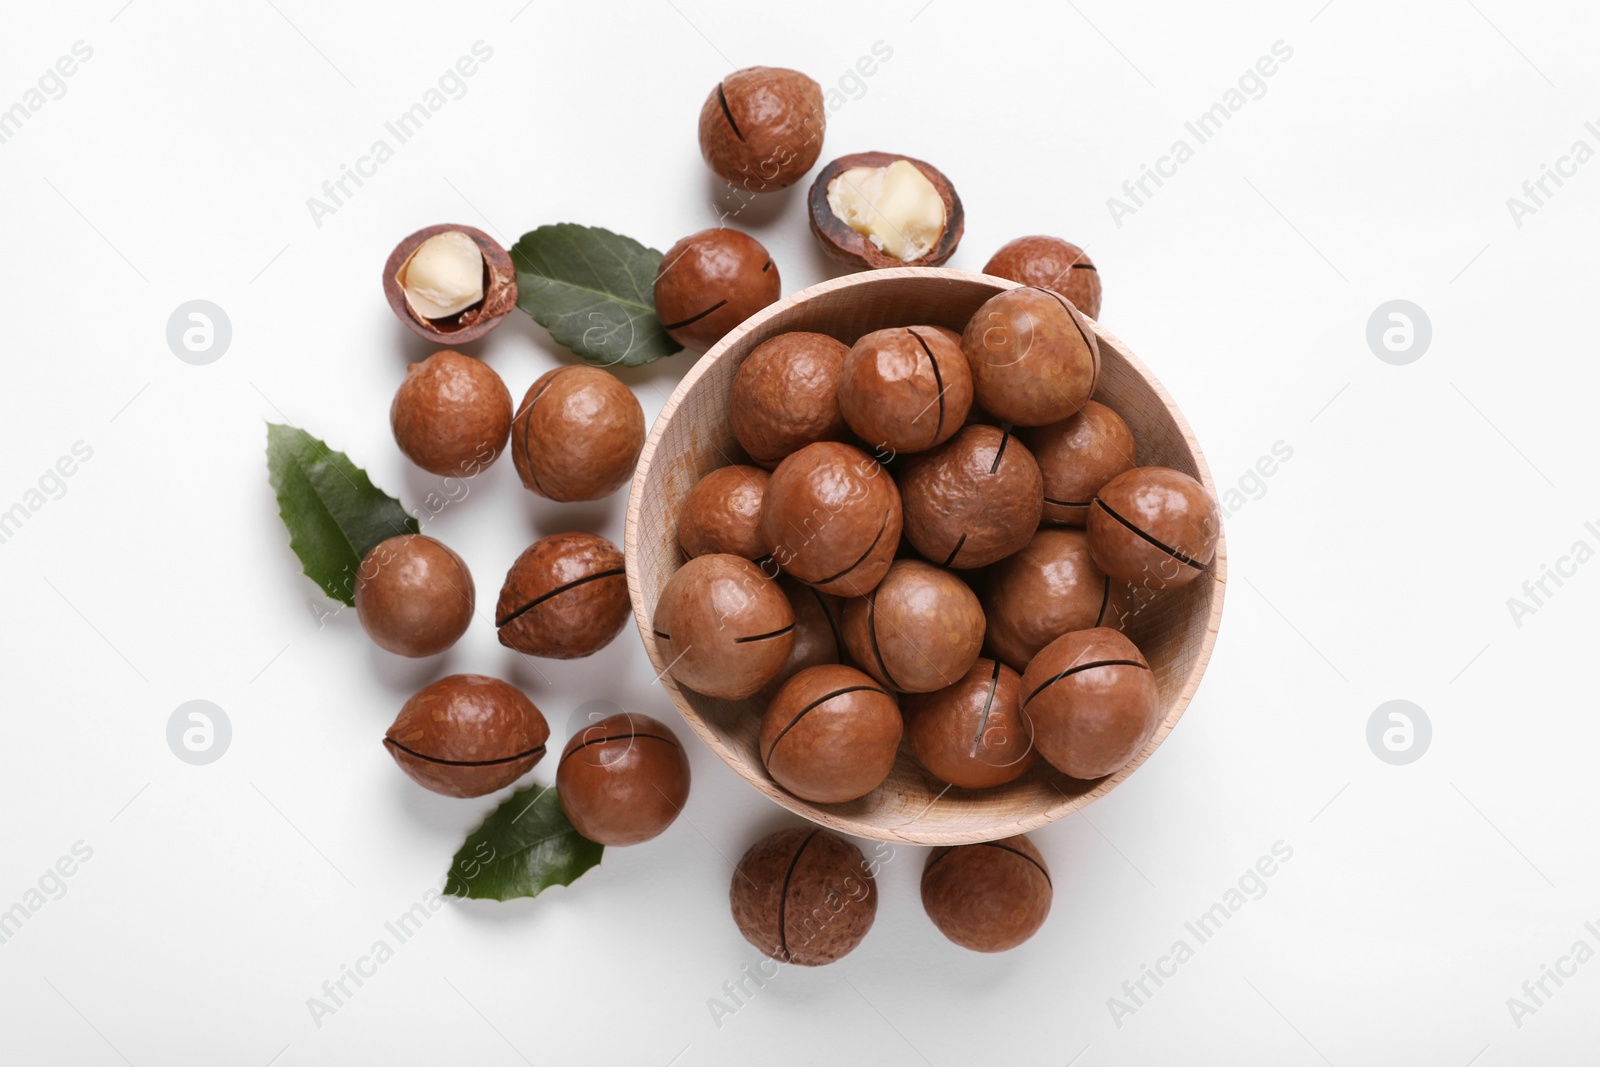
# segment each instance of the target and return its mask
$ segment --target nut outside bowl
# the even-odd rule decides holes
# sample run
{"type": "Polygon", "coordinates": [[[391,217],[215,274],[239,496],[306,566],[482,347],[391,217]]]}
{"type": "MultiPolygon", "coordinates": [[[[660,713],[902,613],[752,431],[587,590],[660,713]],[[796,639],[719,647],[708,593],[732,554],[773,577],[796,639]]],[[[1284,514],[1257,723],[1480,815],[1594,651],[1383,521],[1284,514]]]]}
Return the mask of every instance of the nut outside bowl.
{"type": "MultiPolygon", "coordinates": [[[[852,344],[861,334],[887,327],[934,323],[959,331],[984,300],[1017,284],[991,276],[949,269],[899,267],[854,274],[821,283],[770,305],[731,331],[690,369],[662,409],[646,441],[632,484],[625,523],[627,579],[639,631],[654,667],[688,725],[731,769],[776,803],[814,822],[841,832],[884,841],[926,845],[968,844],[1022,834],[1062,818],[1110,792],[1144,763],[1178,723],[1203,677],[1220,625],[1226,581],[1226,542],[1220,535],[1214,561],[1203,578],[1160,594],[1131,621],[1128,631],[1153,668],[1160,696],[1163,720],[1141,751],[1117,773],[1091,782],[1069,778],[1040,760],[1028,773],[1006,785],[979,791],[949,788],[920,768],[904,744],[888,780],[864,798],[843,804],[817,805],[792,796],[771,780],[758,754],[758,740],[764,705],[759,697],[735,702],[710,698],[675,685],[650,624],[663,586],[685,560],[676,540],[677,518],[685,498],[699,479],[714,468],[746,461],[728,426],[727,406],[732,380],[741,361],[760,343],[788,330],[816,331],[852,344]]],[[[1104,361],[1095,397],[1121,414],[1135,435],[1139,465],[1166,465],[1194,476],[1216,497],[1216,489],[1199,446],[1178,408],[1160,384],[1123,342],[1092,322],[1104,361]]]]}

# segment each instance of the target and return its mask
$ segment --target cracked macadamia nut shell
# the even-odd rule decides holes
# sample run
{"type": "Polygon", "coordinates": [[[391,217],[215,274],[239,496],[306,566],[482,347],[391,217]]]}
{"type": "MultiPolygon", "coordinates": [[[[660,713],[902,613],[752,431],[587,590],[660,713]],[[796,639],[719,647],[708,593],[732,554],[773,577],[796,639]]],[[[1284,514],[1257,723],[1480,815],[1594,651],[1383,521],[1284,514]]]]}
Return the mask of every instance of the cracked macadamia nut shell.
{"type": "Polygon", "coordinates": [[[486,233],[471,226],[444,224],[424,228],[403,239],[389,256],[384,268],[383,285],[386,298],[395,316],[418,336],[437,344],[463,344],[481,337],[498,325],[516,304],[518,292],[516,272],[508,252],[486,233]],[[483,298],[477,303],[455,314],[439,319],[420,319],[409,304],[398,276],[422,244],[431,238],[447,232],[460,232],[471,238],[483,257],[483,298]]]}
{"type": "Polygon", "coordinates": [[[1087,533],[1079,529],[1044,527],[1018,552],[993,565],[987,573],[982,599],[988,619],[987,650],[1020,672],[1044,646],[1066,633],[1103,626],[1120,629],[1119,601],[1114,595],[1117,585],[1092,561],[1087,533]]]}
{"type": "Polygon", "coordinates": [[[812,168],[820,154],[827,120],[821,86],[808,76],[792,69],[758,66],[738,70],[724,78],[707,96],[699,115],[699,143],[703,157],[713,172],[736,188],[760,193],[790,186],[812,168]]]}
{"type": "Polygon", "coordinates": [[[651,628],[674,681],[706,696],[735,700],[752,696],[777,674],[787,660],[794,642],[794,612],[777,583],[749,560],[724,553],[691,558],[667,582],[657,603],[651,628]]]}
{"type": "Polygon", "coordinates": [[[667,726],[650,716],[625,712],[589,725],[570,739],[563,751],[555,780],[563,810],[580,835],[606,846],[628,846],[657,837],[676,819],[689,795],[691,766],[677,738],[667,726]]]}
{"type": "Polygon", "coordinates": [[[879,454],[923,451],[946,441],[964,424],[974,396],[971,375],[957,333],[940,327],[916,326],[876,330],[857,340],[844,357],[838,392],[838,406],[851,429],[879,454]]]}
{"type": "Polygon", "coordinates": [[[943,688],[959,681],[979,656],[984,641],[985,617],[979,599],[965,582],[950,572],[921,560],[896,559],[881,582],[866,596],[845,601],[842,632],[852,659],[880,683],[900,692],[921,693],[943,688]]]}
{"type": "Polygon", "coordinates": [[[939,448],[907,458],[899,476],[906,537],[922,556],[939,565],[961,569],[981,568],[1023,548],[1038,527],[1043,507],[1043,484],[1039,468],[1030,451],[1010,432],[985,424],[970,424],[939,448]]]}
{"type": "Polygon", "coordinates": [[[782,292],[779,271],[764,246],[748,235],[723,226],[694,233],[675,243],[664,255],[654,286],[654,302],[663,328],[673,340],[690,349],[704,352],[745,319],[777,300],[782,292]]]}
{"type": "Polygon", "coordinates": [[[795,616],[794,643],[788,658],[776,676],[768,682],[763,691],[772,694],[791,677],[808,667],[841,663],[846,655],[841,629],[844,600],[819,591],[787,575],[779,575],[778,584],[789,600],[795,616]]]}
{"type": "Polygon", "coordinates": [[[816,442],[844,440],[850,432],[839,407],[839,382],[842,363],[849,346],[821,333],[794,331],[775,336],[756,347],[738,367],[731,389],[728,410],[729,428],[753,462],[770,470],[791,453],[816,442]]]}
{"type": "Polygon", "coordinates": [[[760,508],[769,476],[767,471],[749,465],[732,465],[713,470],[699,480],[686,498],[678,523],[678,541],[687,557],[719,553],[731,554],[754,560],[768,552],[759,535],[760,508]]]}
{"type": "Polygon", "coordinates": [[[1016,836],[999,841],[935,849],[929,857],[921,882],[922,901],[929,917],[945,936],[960,946],[979,952],[1000,952],[1016,947],[1031,938],[1046,921],[1054,893],[1046,865],[1036,847],[1026,837],[1016,836]]]}
{"type": "Polygon", "coordinates": [[[917,267],[940,266],[953,256],[964,233],[964,207],[953,185],[943,173],[927,162],[904,155],[872,151],[852,154],[835,159],[820,170],[808,193],[808,212],[812,231],[824,253],[836,261],[854,268],[917,267]],[[927,179],[937,193],[943,206],[944,226],[939,238],[923,256],[907,261],[886,253],[875,245],[868,236],[854,229],[834,212],[829,202],[829,187],[844,172],[859,167],[886,168],[901,160],[910,163],[927,179]]]}
{"type": "Polygon", "coordinates": [[[1046,289],[1025,287],[1004,291],[986,301],[971,318],[962,335],[962,347],[968,359],[978,406],[999,420],[1021,426],[1039,426],[1061,421],[1080,410],[1094,392],[1098,379],[1100,360],[1098,340],[1082,315],[1058,294],[1046,289]]]}
{"type": "Polygon", "coordinates": [[[1165,467],[1140,467],[1121,474],[1102,487],[1091,508],[1087,526],[1091,553],[1097,565],[1113,577],[1153,591],[1181,586],[1200,576],[1212,561],[1221,530],[1221,517],[1216,502],[1201,484],[1187,474],[1165,467]]]}
{"type": "Polygon", "coordinates": [[[823,665],[801,671],[784,684],[770,703],[763,718],[759,740],[761,759],[775,782],[794,795],[816,803],[839,803],[861,798],[882,783],[892,769],[902,734],[902,722],[895,697],[869,676],[847,665],[823,665]]]}
{"type": "Polygon", "coordinates": [[[512,407],[511,395],[498,374],[481,361],[445,349],[409,366],[391,406],[391,427],[398,446],[409,459],[423,469],[437,475],[469,477],[491,465],[504,449],[510,431],[512,407]]]}
{"type": "Polygon", "coordinates": [[[451,647],[469,627],[475,608],[475,586],[462,558],[441,542],[421,534],[404,534],[384,540],[367,553],[358,569],[354,591],[355,608],[362,626],[375,643],[392,653],[414,658],[434,655],[451,647]]]}
{"type": "Polygon", "coordinates": [[[888,569],[899,544],[902,523],[900,494],[889,474],[877,461],[855,447],[833,442],[818,442],[787,456],[772,474],[762,506],[761,531],[763,542],[779,567],[796,578],[827,593],[846,596],[863,596],[876,586],[888,569]]]}
{"type": "Polygon", "coordinates": [[[828,831],[813,826],[781,830],[757,842],[740,858],[730,886],[730,902],[734,920],[745,940],[769,957],[783,963],[816,966],[832,963],[850,952],[864,939],[874,922],[878,896],[871,868],[857,847],[828,831]]]}
{"type": "Polygon", "coordinates": [[[1101,627],[1065,634],[1041,650],[1030,663],[1022,678],[1023,707],[1038,753],[1060,771],[1077,779],[1093,779],[1116,772],[1137,754],[1160,723],[1159,695],[1155,679],[1144,657],[1128,638],[1109,628],[1101,627]]]}
{"type": "Polygon", "coordinates": [[[1098,320],[1101,306],[1101,280],[1093,261],[1076,245],[1058,238],[1046,236],[1025,236],[1009,242],[996,252],[983,269],[983,273],[1015,281],[1024,285],[1049,289],[1062,295],[1087,317],[1098,320]]]}
{"type": "Polygon", "coordinates": [[[508,572],[496,605],[496,623],[500,644],[527,654],[546,658],[569,659],[588,656],[612,642],[631,614],[623,553],[608,540],[593,534],[577,532],[551,535],[541,539],[520,554],[508,572]]]}
{"type": "Polygon", "coordinates": [[[988,788],[1015,780],[1032,767],[1036,758],[1027,723],[1020,710],[1020,677],[1017,671],[995,660],[979,658],[959,681],[933,692],[905,695],[901,707],[906,720],[906,738],[916,758],[930,772],[950,785],[971,789],[988,788]]]}
{"type": "Polygon", "coordinates": [[[414,781],[435,792],[454,797],[479,797],[513,783],[535,765],[544,754],[549,731],[544,715],[519,689],[496,679],[474,674],[449,675],[422,688],[407,701],[386,734],[385,746],[397,763],[414,781]]]}
{"type": "Polygon", "coordinates": [[[1033,453],[1044,478],[1044,522],[1085,527],[1094,497],[1107,482],[1137,465],[1135,441],[1125,422],[1111,409],[1093,400],[1064,421],[1023,431],[1020,435],[1033,453]]]}
{"type": "Polygon", "coordinates": [[[513,422],[511,441],[513,461],[524,486],[541,497],[564,502],[597,500],[615,491],[631,478],[646,438],[642,408],[632,391],[609,371],[584,365],[572,365],[546,372],[530,387],[513,422]]]}

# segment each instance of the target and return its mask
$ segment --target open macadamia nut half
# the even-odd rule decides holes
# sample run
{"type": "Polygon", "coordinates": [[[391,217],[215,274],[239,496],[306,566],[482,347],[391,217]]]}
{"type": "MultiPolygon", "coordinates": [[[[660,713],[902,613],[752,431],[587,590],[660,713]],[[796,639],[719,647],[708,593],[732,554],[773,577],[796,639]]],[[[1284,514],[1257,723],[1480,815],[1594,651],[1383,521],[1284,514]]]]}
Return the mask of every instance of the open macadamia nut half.
{"type": "Polygon", "coordinates": [[[759,534],[760,509],[769,477],[767,470],[747,465],[730,465],[712,471],[698,481],[685,500],[678,524],[678,541],[686,556],[691,557],[719,553],[731,554],[754,560],[767,554],[759,534]]]}
{"type": "Polygon", "coordinates": [[[940,327],[916,326],[877,330],[859,338],[844,357],[838,391],[838,406],[850,428],[879,454],[923,451],[946,441],[964,424],[973,399],[972,377],[957,334],[940,327]]]}
{"type": "Polygon", "coordinates": [[[609,644],[626,623],[631,611],[623,553],[606,538],[578,531],[545,536],[520,554],[509,570],[495,609],[500,644],[529,655],[560,659],[584,658],[609,644]]]}
{"type": "Polygon", "coordinates": [[[517,303],[517,277],[508,252],[482,231],[470,226],[445,224],[427,227],[406,237],[394,248],[384,267],[383,288],[390,307],[401,322],[422,338],[445,346],[475,340],[494,328],[517,303]]]}
{"type": "Polygon", "coordinates": [[[734,921],[747,941],[772,960],[806,966],[830,964],[852,951],[866,936],[876,916],[877,892],[870,866],[858,848],[831,832],[815,827],[799,827],[779,831],[754,844],[741,858],[731,881],[730,900],[734,921]]]}
{"type": "Polygon", "coordinates": [[[563,810],[580,835],[606,846],[631,846],[658,836],[676,819],[689,795],[691,766],[676,736],[667,726],[650,716],[625,712],[589,725],[569,739],[558,766],[556,783],[563,810]]]}
{"type": "Polygon", "coordinates": [[[436,655],[454,645],[470,625],[475,606],[475,586],[462,557],[438,540],[421,534],[405,534],[385,539],[366,554],[357,571],[353,598],[361,625],[375,643],[391,653],[414,658],[436,655]]]}
{"type": "Polygon", "coordinates": [[[1043,858],[1027,837],[1015,836],[999,841],[935,849],[929,857],[921,882],[922,901],[929,917],[945,936],[960,946],[979,952],[1000,952],[1016,947],[1031,938],[1047,919],[1054,890],[1043,858]]]}
{"type": "Polygon", "coordinates": [[[948,568],[969,569],[987,566],[1023,548],[1038,527],[1043,506],[1043,481],[1031,452],[1012,434],[990,424],[969,424],[941,447],[908,457],[899,476],[906,537],[924,558],[948,568]]]}
{"type": "Polygon", "coordinates": [[[821,86],[807,75],[791,69],[757,66],[736,71],[720,81],[704,101],[699,118],[699,143],[704,160],[714,173],[738,189],[759,193],[784,188],[799,180],[818,161],[827,123],[821,86]]]}
{"type": "Polygon", "coordinates": [[[757,346],[738,367],[731,389],[728,410],[729,428],[753,462],[769,470],[794,451],[820,441],[842,441],[850,433],[839,406],[840,371],[848,345],[821,333],[796,331],[778,335],[757,346]]]}
{"type": "Polygon", "coordinates": [[[959,788],[983,789],[1011,782],[1025,773],[1036,761],[1029,726],[1020,709],[1020,677],[1017,671],[998,661],[979,658],[959,681],[937,691],[907,695],[901,699],[907,740],[919,763],[940,779],[959,788]]]}
{"type": "Polygon", "coordinates": [[[977,404],[1000,421],[1021,426],[1040,426],[1064,420],[1081,409],[1096,389],[1100,367],[1099,342],[1083,315],[1056,292],[1034,287],[1024,287],[1003,291],[985,302],[968,322],[961,339],[972,372],[977,404]]]}
{"type": "Polygon", "coordinates": [[[1096,496],[1088,518],[1089,546],[1095,563],[1110,576],[1151,591],[1184,585],[1203,574],[1213,559],[1221,528],[1221,516],[1215,500],[1198,481],[1184,473],[1165,467],[1138,467],[1110,480],[1096,496]]]}
{"type": "Polygon", "coordinates": [[[1051,236],[1025,236],[1009,242],[996,252],[983,269],[983,273],[1015,281],[1024,285],[1049,289],[1063,296],[1088,318],[1098,319],[1101,305],[1101,280],[1093,261],[1075,244],[1051,236]]]}
{"type": "Polygon", "coordinates": [[[755,694],[783,668],[793,647],[795,618],[790,602],[775,582],[750,560],[725,553],[690,558],[669,580],[658,599],[652,624],[653,634],[673,680],[705,696],[740,700],[755,694]]]}
{"type": "Polygon", "coordinates": [[[892,768],[904,728],[895,698],[871,677],[847,665],[823,665],[801,671],[784,684],[769,705],[762,722],[759,740],[761,759],[775,782],[794,795],[815,803],[839,803],[859,799],[884,782],[892,768]]]}
{"type": "Polygon", "coordinates": [[[988,619],[987,650],[999,659],[1021,672],[1043,647],[1066,633],[1103,626],[1119,629],[1126,597],[1115,595],[1127,589],[1126,583],[1113,581],[1092,561],[1088,535],[1081,529],[1044,527],[1019,551],[993,565],[986,575],[982,599],[988,619]]]}
{"type": "Polygon", "coordinates": [[[896,559],[881,582],[865,596],[845,601],[842,632],[852,659],[882,684],[901,692],[921,693],[943,688],[959,681],[977,659],[984,641],[985,617],[978,597],[964,581],[952,573],[921,560],[896,559]]]}
{"type": "Polygon", "coordinates": [[[770,478],[762,505],[761,528],[762,540],[780,569],[823,592],[846,596],[861,596],[871,591],[886,573],[897,549],[901,532],[901,496],[889,474],[875,459],[855,447],[833,442],[820,442],[801,449],[782,461],[770,478]]]}
{"type": "Polygon", "coordinates": [[[1090,400],[1075,414],[1060,422],[1026,430],[1020,434],[1035,456],[1044,479],[1044,522],[1085,527],[1094,497],[1107,482],[1137,465],[1134,436],[1120,416],[1103,404],[1090,400]]]}
{"type": "Polygon", "coordinates": [[[1034,744],[1041,756],[1063,773],[1079,779],[1095,779],[1119,770],[1138,753],[1160,723],[1159,691],[1147,661],[1131,641],[1117,631],[1102,627],[1068,633],[1046,646],[1031,661],[1022,678],[1023,712],[1030,724],[1034,744]]]}
{"type": "Polygon", "coordinates": [[[953,255],[964,231],[964,210],[952,184],[940,171],[922,160],[883,152],[864,152],[838,158],[822,168],[811,187],[808,200],[811,228],[822,248],[831,258],[851,266],[872,268],[941,265],[953,255]]]}
{"type": "Polygon", "coordinates": [[[673,340],[689,349],[704,351],[712,347],[728,331],[781,296],[779,271],[765,248],[751,236],[724,226],[693,233],[674,244],[663,257],[654,286],[655,309],[664,329],[673,340]]]}
{"type": "Polygon", "coordinates": [[[504,449],[509,436],[512,417],[512,397],[498,373],[481,361],[451,350],[443,350],[407,367],[406,376],[396,393],[390,411],[391,426],[396,442],[404,454],[422,469],[440,476],[471,477],[491,465],[504,449]]]}
{"type": "Polygon", "coordinates": [[[530,387],[513,421],[511,440],[513,462],[524,486],[541,497],[564,502],[597,500],[612,493],[631,478],[646,438],[643,411],[633,392],[610,372],[585,365],[571,365],[546,372],[530,387]]]}
{"type": "Polygon", "coordinates": [[[550,729],[542,713],[520,690],[500,680],[475,674],[458,674],[445,677],[422,688],[406,702],[385,736],[385,746],[398,765],[415,781],[434,792],[453,797],[478,797],[509,785],[531,769],[543,756],[550,729]]]}

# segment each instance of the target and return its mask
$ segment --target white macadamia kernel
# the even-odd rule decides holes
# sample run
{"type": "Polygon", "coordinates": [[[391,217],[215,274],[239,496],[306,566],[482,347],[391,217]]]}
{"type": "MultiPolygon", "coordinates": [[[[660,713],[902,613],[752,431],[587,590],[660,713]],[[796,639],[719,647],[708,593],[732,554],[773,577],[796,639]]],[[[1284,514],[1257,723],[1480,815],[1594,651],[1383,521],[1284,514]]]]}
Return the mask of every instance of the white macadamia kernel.
{"type": "Polygon", "coordinates": [[[827,195],[829,207],[835,215],[856,231],[868,237],[876,247],[886,255],[908,262],[923,257],[936,245],[944,231],[946,219],[943,201],[934,184],[911,162],[901,159],[885,167],[858,167],[845,170],[830,182],[827,195]]]}
{"type": "Polygon", "coordinates": [[[446,231],[429,238],[420,245],[399,271],[396,278],[412,311],[423,320],[436,320],[457,314],[484,299],[483,275],[484,256],[471,236],[459,231],[446,231]]]}

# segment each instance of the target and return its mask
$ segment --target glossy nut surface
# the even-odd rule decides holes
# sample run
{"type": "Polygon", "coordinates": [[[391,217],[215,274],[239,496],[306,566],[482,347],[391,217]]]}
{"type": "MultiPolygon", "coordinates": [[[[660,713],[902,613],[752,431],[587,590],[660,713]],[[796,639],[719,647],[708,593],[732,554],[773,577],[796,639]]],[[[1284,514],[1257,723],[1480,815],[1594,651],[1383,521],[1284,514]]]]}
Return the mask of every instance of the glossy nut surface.
{"type": "Polygon", "coordinates": [[[844,357],[838,392],[838,406],[851,429],[876,452],[908,453],[928,449],[946,441],[963,426],[974,396],[971,375],[957,334],[939,327],[914,326],[877,330],[859,338],[844,357]]]}
{"type": "Polygon", "coordinates": [[[846,652],[841,632],[844,600],[819,591],[787,575],[779,575],[778,584],[790,602],[795,617],[794,644],[784,665],[763,690],[772,694],[797,673],[810,667],[843,662],[846,652]]]}
{"type": "Polygon", "coordinates": [[[688,797],[690,786],[690,764],[676,736],[664,723],[646,715],[625,712],[589,725],[570,739],[563,751],[556,778],[562,808],[580,835],[607,846],[634,845],[658,836],[676,819],[688,797]]]}
{"type": "Polygon", "coordinates": [[[1212,560],[1221,531],[1221,517],[1216,502],[1200,483],[1184,473],[1164,467],[1141,467],[1118,476],[1101,488],[1089,515],[1088,526],[1091,553],[1098,566],[1113,577],[1152,591],[1184,585],[1201,575],[1212,560]]]}
{"type": "Polygon", "coordinates": [[[1104,625],[1121,629],[1112,580],[1099,569],[1090,556],[1088,534],[1076,528],[1042,527],[1019,552],[993,565],[987,574],[982,600],[988,617],[987,649],[996,657],[1020,672],[1046,644],[1067,633],[1104,625]]]}
{"type": "Polygon", "coordinates": [[[781,462],[770,479],[762,506],[761,531],[763,543],[783,571],[825,592],[846,596],[863,596],[881,581],[898,547],[902,523],[900,494],[892,478],[876,460],[852,446],[822,441],[799,450],[781,462]]]}
{"type": "Polygon", "coordinates": [[[585,365],[572,365],[546,372],[529,389],[513,422],[511,444],[513,460],[524,487],[543,497],[562,502],[595,500],[614,492],[631,478],[645,440],[643,409],[630,389],[609,372],[585,365]]]}
{"type": "Polygon", "coordinates": [[[729,465],[712,471],[699,480],[686,498],[678,522],[678,541],[687,557],[721,553],[733,554],[754,560],[767,554],[759,534],[760,509],[769,476],[765,470],[747,465],[729,465]]]}
{"type": "Polygon", "coordinates": [[[813,826],[781,830],[754,844],[739,861],[730,886],[730,903],[735,923],[747,941],[771,959],[806,966],[818,966],[834,962],[854,949],[868,935],[877,911],[877,891],[871,870],[859,849],[831,832],[813,826]]]}
{"type": "Polygon", "coordinates": [[[1095,390],[1100,364],[1098,341],[1080,313],[1056,293],[1043,289],[1027,287],[1003,291],[985,302],[972,317],[962,335],[962,347],[968,359],[978,405],[999,420],[1021,426],[1040,426],[1063,420],[1081,409],[1095,390]]]}
{"type": "Polygon", "coordinates": [[[853,660],[881,684],[903,693],[921,693],[943,688],[959,681],[978,658],[984,640],[985,616],[977,595],[957,575],[917,559],[898,559],[891,565],[885,577],[869,595],[845,601],[842,633],[853,660]]]}
{"type": "Polygon", "coordinates": [[[398,765],[419,784],[444,796],[477,797],[509,785],[533,767],[543,757],[549,730],[543,714],[519,689],[496,679],[474,674],[453,674],[427,685],[407,700],[385,736],[385,746],[398,765]]]}
{"type": "Polygon", "coordinates": [[[446,349],[410,365],[390,407],[391,428],[400,450],[420,468],[441,476],[470,477],[492,464],[506,446],[512,418],[511,396],[500,376],[483,362],[446,349]]]}
{"type": "Polygon", "coordinates": [[[1020,713],[1020,675],[1006,664],[980,657],[957,683],[934,692],[906,695],[902,700],[907,742],[920,763],[941,780],[962,788],[983,789],[1013,781],[1032,767],[1036,759],[1027,722],[1020,713]]]}
{"type": "Polygon", "coordinates": [[[745,319],[778,299],[782,290],[779,271],[765,248],[756,239],[736,230],[723,227],[701,231],[681,239],[666,252],[653,287],[657,315],[668,335],[687,348],[704,352],[745,319]]]}
{"type": "Polygon", "coordinates": [[[985,424],[969,424],[943,446],[908,458],[899,477],[903,500],[905,534],[917,551],[931,562],[961,570],[982,567],[1008,556],[1025,545],[1037,528],[1043,508],[1043,481],[1031,452],[1014,435],[985,424]]]}
{"type": "Polygon", "coordinates": [[[730,430],[753,462],[770,470],[791,453],[818,441],[840,441],[849,434],[838,401],[841,366],[849,346],[824,334],[797,331],[778,335],[762,343],[739,365],[731,388],[728,412],[730,430]]]}
{"type": "Polygon", "coordinates": [[[902,720],[894,697],[869,676],[848,666],[828,665],[810,668],[795,675],[780,689],[765,712],[759,737],[760,754],[775,782],[798,797],[817,803],[840,803],[864,796],[884,781],[892,767],[902,733],[902,720]]]}
{"type": "Polygon", "coordinates": [[[704,159],[713,172],[738,189],[759,193],[781,189],[800,179],[818,160],[825,134],[826,116],[821,86],[810,77],[791,69],[759,66],[738,70],[724,78],[707,96],[699,116],[699,144],[704,159]]]}
{"type": "Polygon", "coordinates": [[[1079,779],[1093,779],[1116,772],[1137,754],[1160,723],[1159,693],[1149,665],[1132,641],[1114,630],[1102,627],[1066,634],[1045,647],[1029,665],[1022,678],[1023,712],[1031,725],[1034,743],[1041,756],[1063,773],[1079,779]]]}
{"type": "Polygon", "coordinates": [[[1107,482],[1136,466],[1136,443],[1125,422],[1111,408],[1092,400],[1065,421],[1023,431],[1020,435],[1033,453],[1044,478],[1044,522],[1084,527],[1095,496],[1107,482]]]}
{"type": "Polygon", "coordinates": [[[357,572],[354,594],[355,605],[361,625],[375,643],[388,651],[411,658],[434,655],[451,647],[467,629],[474,613],[475,587],[466,565],[455,552],[437,540],[420,534],[405,534],[383,540],[366,555],[357,572]]]}
{"type": "Polygon", "coordinates": [[[561,533],[542,538],[521,553],[508,572],[495,609],[500,644],[518,651],[545,658],[570,659],[588,656],[609,644],[626,623],[631,611],[623,553],[607,539],[588,533],[561,533]]]}
{"type": "Polygon", "coordinates": [[[1049,289],[1062,295],[1091,320],[1100,318],[1101,298],[1101,279],[1093,262],[1078,246],[1059,238],[1044,236],[1025,236],[1009,242],[996,252],[983,269],[983,273],[1015,281],[1024,285],[1049,289]]]}
{"type": "Polygon", "coordinates": [[[652,626],[660,650],[675,681],[704,695],[729,699],[748,698],[774,677],[786,662],[794,642],[794,614],[787,597],[761,569],[749,560],[726,554],[700,556],[686,562],[666,584],[658,601],[652,626]]]}
{"type": "Polygon", "coordinates": [[[921,877],[921,891],[924,907],[932,922],[953,942],[976,952],[997,952],[1013,948],[1034,936],[1048,916],[1054,891],[1042,856],[1028,839],[1019,835],[994,842],[934,849],[921,877]]]}

